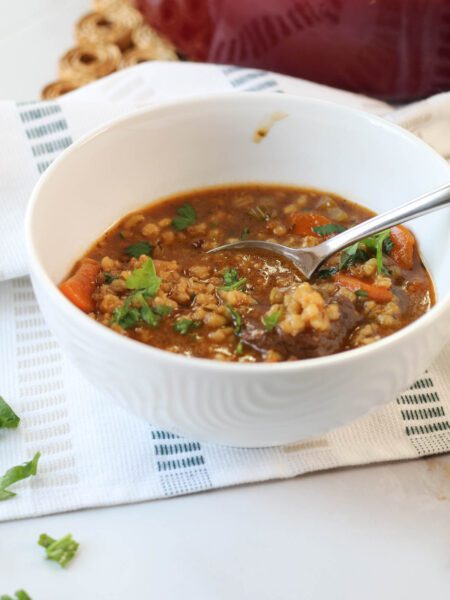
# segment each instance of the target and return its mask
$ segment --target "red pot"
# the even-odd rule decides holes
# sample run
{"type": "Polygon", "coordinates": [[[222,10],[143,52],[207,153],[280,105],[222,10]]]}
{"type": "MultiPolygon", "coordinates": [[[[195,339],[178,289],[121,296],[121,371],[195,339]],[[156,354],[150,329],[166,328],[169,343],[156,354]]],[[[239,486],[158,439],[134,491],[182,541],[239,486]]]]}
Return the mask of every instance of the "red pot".
{"type": "Polygon", "coordinates": [[[166,34],[189,59],[240,65],[268,69],[391,100],[403,101],[450,89],[450,0],[136,0],[150,24],[166,34]]]}

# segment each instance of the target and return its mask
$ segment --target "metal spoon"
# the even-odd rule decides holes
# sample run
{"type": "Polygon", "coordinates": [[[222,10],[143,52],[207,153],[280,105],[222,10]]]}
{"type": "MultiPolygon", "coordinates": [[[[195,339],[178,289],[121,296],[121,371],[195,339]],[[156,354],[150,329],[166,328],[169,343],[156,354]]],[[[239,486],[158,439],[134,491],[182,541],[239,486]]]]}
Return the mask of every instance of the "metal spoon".
{"type": "Polygon", "coordinates": [[[401,206],[388,211],[363,222],[313,247],[298,249],[291,248],[280,244],[258,240],[246,240],[227,244],[211,249],[207,253],[213,253],[235,249],[258,248],[270,251],[283,256],[292,262],[308,280],[315,271],[327,258],[346,247],[354,243],[391,227],[442,208],[450,204],[450,184],[447,184],[401,206]]]}

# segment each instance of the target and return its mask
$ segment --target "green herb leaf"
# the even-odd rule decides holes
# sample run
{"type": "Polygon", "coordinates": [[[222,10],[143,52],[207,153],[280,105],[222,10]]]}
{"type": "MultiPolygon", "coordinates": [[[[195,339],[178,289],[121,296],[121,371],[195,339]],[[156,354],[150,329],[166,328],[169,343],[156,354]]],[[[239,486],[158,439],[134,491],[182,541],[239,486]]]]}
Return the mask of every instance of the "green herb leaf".
{"type": "Polygon", "coordinates": [[[244,240],[248,239],[250,232],[250,231],[249,227],[245,227],[242,231],[240,235],[240,240],[244,240]]]}
{"type": "Polygon", "coordinates": [[[135,269],[131,274],[126,281],[126,284],[129,289],[139,290],[146,295],[151,296],[155,296],[159,289],[161,280],[156,274],[154,264],[152,259],[148,258],[141,268],[135,269]]]}
{"type": "Polygon", "coordinates": [[[46,534],[41,534],[38,541],[38,544],[46,549],[47,559],[53,560],[59,563],[62,567],[66,567],[68,564],[74,557],[80,545],[72,538],[72,534],[68,534],[58,540],[56,540],[46,534]]]}
{"type": "Polygon", "coordinates": [[[349,267],[349,266],[367,261],[369,257],[366,251],[360,246],[361,242],[356,242],[356,243],[347,248],[342,251],[340,259],[340,263],[339,267],[341,271],[342,270],[349,267]]]}
{"type": "Polygon", "coordinates": [[[155,327],[159,325],[161,317],[158,315],[145,303],[140,310],[140,314],[143,321],[151,327],[155,327]]]}
{"type": "Polygon", "coordinates": [[[384,269],[383,260],[383,249],[385,241],[390,238],[390,230],[386,230],[384,231],[365,239],[361,241],[367,247],[375,251],[375,253],[377,264],[377,272],[382,273],[384,269]]]}
{"type": "Polygon", "coordinates": [[[0,395],[0,428],[17,428],[20,422],[20,419],[2,397],[0,395]]]}
{"type": "Polygon", "coordinates": [[[129,296],[125,301],[123,306],[114,309],[112,322],[118,324],[125,329],[129,329],[137,326],[140,321],[144,321],[147,324],[153,327],[158,326],[162,317],[171,313],[173,308],[164,304],[150,308],[145,297],[151,295],[148,288],[144,290],[138,290],[129,296]]]}
{"type": "Polygon", "coordinates": [[[238,272],[236,268],[232,268],[232,269],[225,271],[223,275],[225,285],[218,288],[224,291],[241,290],[245,287],[247,280],[246,278],[239,278],[238,272]]]}
{"type": "Polygon", "coordinates": [[[141,309],[141,316],[143,321],[149,325],[153,327],[158,326],[160,322],[162,317],[167,315],[172,312],[172,307],[164,305],[161,305],[150,308],[144,299],[144,303],[141,309]]]}
{"type": "Polygon", "coordinates": [[[183,335],[187,335],[191,330],[197,329],[201,326],[201,322],[185,318],[183,318],[176,321],[173,327],[175,331],[183,335]]]}
{"type": "Polygon", "coordinates": [[[268,315],[264,315],[262,319],[266,332],[270,332],[275,328],[278,323],[280,319],[282,314],[282,310],[280,309],[268,315]]]}
{"type": "Polygon", "coordinates": [[[176,214],[172,221],[172,225],[177,231],[181,231],[194,224],[197,219],[197,215],[195,210],[193,206],[189,203],[185,203],[184,205],[177,209],[176,214]]]}
{"type": "Polygon", "coordinates": [[[272,212],[270,210],[263,206],[252,207],[248,212],[248,214],[255,218],[259,221],[268,221],[270,220],[272,216],[272,212]]]}
{"type": "Polygon", "coordinates": [[[385,247],[391,252],[393,245],[392,239],[390,237],[390,230],[388,229],[377,234],[373,236],[363,239],[360,243],[365,245],[368,248],[375,252],[376,259],[377,263],[377,272],[380,273],[387,272],[387,270],[383,264],[383,252],[385,251],[385,247]]]}
{"type": "Polygon", "coordinates": [[[27,478],[36,475],[38,461],[41,453],[37,452],[31,461],[25,463],[11,468],[0,478],[0,501],[14,497],[17,494],[7,489],[10,485],[27,478]]]}
{"type": "Polygon", "coordinates": [[[104,282],[107,284],[111,284],[114,280],[118,279],[118,277],[108,272],[104,272],[103,274],[104,282]]]}
{"type": "Polygon", "coordinates": [[[8,595],[4,595],[0,596],[0,600],[31,600],[31,597],[23,590],[19,590],[15,592],[15,596],[14,598],[8,595]]]}
{"type": "Polygon", "coordinates": [[[166,316],[172,313],[174,309],[170,306],[166,305],[156,305],[158,306],[154,306],[152,310],[158,315],[161,316],[166,316]]]}
{"type": "Polygon", "coordinates": [[[232,284],[221,287],[220,289],[224,291],[243,290],[246,286],[247,280],[244,276],[244,278],[241,278],[237,281],[232,284]]]}
{"type": "Polygon", "coordinates": [[[388,238],[387,236],[383,241],[383,251],[386,255],[390,255],[394,246],[394,243],[390,234],[388,238]]]}
{"type": "Polygon", "coordinates": [[[360,289],[359,289],[355,291],[356,296],[363,298],[369,297],[368,296],[368,292],[364,290],[360,289]]]}
{"type": "Polygon", "coordinates": [[[240,340],[235,349],[235,355],[240,356],[244,353],[244,345],[242,341],[243,340],[240,340]]]}
{"type": "Polygon", "coordinates": [[[231,285],[235,283],[239,278],[238,272],[236,268],[232,268],[224,272],[223,277],[224,281],[226,285],[231,285]]]}
{"type": "Polygon", "coordinates": [[[230,313],[234,327],[234,333],[236,334],[240,333],[242,326],[242,317],[240,313],[233,307],[231,305],[225,304],[226,307],[230,313]]]}
{"type": "Polygon", "coordinates": [[[113,314],[113,322],[118,324],[125,329],[129,329],[137,326],[140,321],[144,321],[147,324],[153,327],[158,326],[162,317],[172,313],[172,307],[164,305],[149,307],[143,293],[138,291],[128,297],[123,306],[116,309],[113,314]],[[135,304],[139,304],[138,308],[135,304]]]}
{"type": "Polygon", "coordinates": [[[347,248],[341,253],[340,269],[348,268],[350,265],[365,262],[369,257],[365,249],[370,250],[375,253],[377,264],[377,273],[389,273],[383,263],[383,253],[388,253],[392,250],[393,244],[392,240],[390,237],[390,230],[386,230],[375,235],[364,239],[360,242],[358,242],[347,248]]]}
{"type": "Polygon", "coordinates": [[[387,232],[383,232],[376,236],[376,251],[377,271],[379,274],[383,272],[384,267],[383,262],[383,244],[386,238],[390,236],[390,231],[388,230],[387,232]]]}
{"type": "Polygon", "coordinates": [[[316,274],[316,277],[320,279],[325,279],[331,277],[336,274],[339,270],[339,268],[337,267],[331,267],[327,268],[319,269],[316,274]]]}
{"type": "Polygon", "coordinates": [[[113,313],[113,317],[112,322],[117,324],[124,329],[128,329],[133,328],[137,325],[140,319],[140,311],[136,308],[130,306],[129,301],[126,301],[123,306],[116,308],[113,313]]]}
{"type": "Polygon", "coordinates": [[[141,255],[151,256],[153,251],[153,247],[146,241],[142,241],[135,244],[129,246],[125,248],[124,252],[129,256],[138,259],[141,255]]]}
{"type": "Polygon", "coordinates": [[[316,226],[312,228],[314,232],[321,236],[326,236],[330,235],[334,233],[340,233],[346,230],[345,226],[338,224],[331,223],[323,225],[316,226]]]}

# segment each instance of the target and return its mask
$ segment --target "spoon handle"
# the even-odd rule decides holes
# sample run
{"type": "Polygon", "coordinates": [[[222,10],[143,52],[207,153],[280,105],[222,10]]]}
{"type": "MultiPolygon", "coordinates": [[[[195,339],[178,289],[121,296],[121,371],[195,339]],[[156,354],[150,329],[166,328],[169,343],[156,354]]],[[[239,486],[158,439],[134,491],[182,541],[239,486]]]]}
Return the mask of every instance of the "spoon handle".
{"type": "Polygon", "coordinates": [[[321,256],[326,257],[356,242],[394,226],[420,216],[441,208],[450,203],[450,184],[446,184],[441,187],[414,200],[363,222],[332,238],[321,244],[321,256]]]}

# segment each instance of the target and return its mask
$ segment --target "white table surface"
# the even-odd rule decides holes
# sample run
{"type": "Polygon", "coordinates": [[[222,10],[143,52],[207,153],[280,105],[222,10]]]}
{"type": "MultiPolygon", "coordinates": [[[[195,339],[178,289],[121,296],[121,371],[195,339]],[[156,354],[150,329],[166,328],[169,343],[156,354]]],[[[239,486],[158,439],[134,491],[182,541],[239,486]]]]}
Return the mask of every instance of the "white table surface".
{"type": "MultiPolygon", "coordinates": [[[[138,598],[200,600],[413,600],[450,597],[450,455],[426,460],[343,470],[306,476],[293,480],[233,488],[167,500],[4,523],[0,525],[0,595],[24,588],[34,600],[113,600],[138,598]],[[66,571],[44,560],[36,542],[41,531],[57,537],[70,531],[81,544],[79,554],[66,571]]],[[[36,99],[42,86],[56,77],[57,57],[71,45],[73,22],[89,8],[88,0],[0,0],[0,99],[36,99]]]]}

